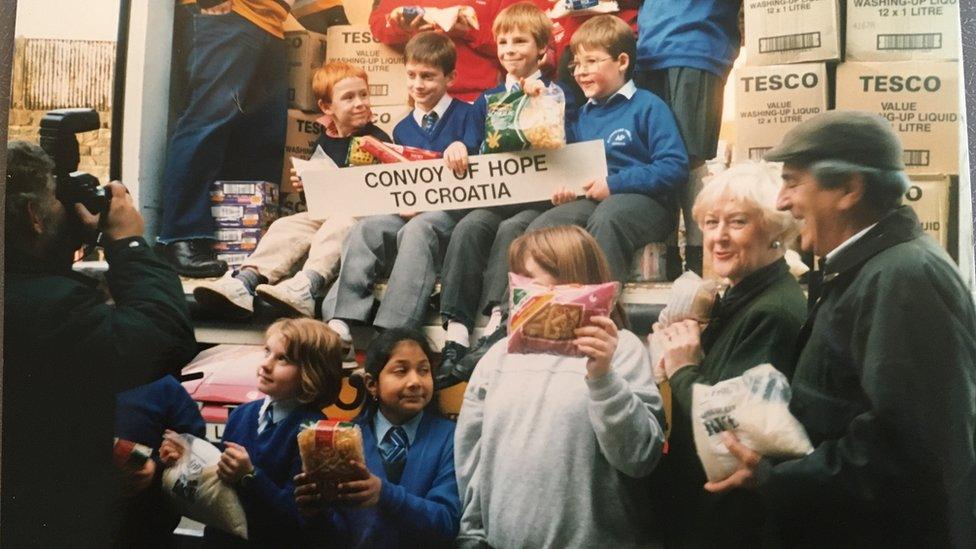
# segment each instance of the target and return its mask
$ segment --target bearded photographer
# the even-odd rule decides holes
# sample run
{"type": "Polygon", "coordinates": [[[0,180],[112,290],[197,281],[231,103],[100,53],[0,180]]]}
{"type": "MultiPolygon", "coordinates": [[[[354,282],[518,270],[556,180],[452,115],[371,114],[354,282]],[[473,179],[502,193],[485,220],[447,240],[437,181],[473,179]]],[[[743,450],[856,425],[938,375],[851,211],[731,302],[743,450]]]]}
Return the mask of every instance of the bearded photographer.
{"type": "MultiPolygon", "coordinates": [[[[5,246],[2,497],[0,537],[6,547],[54,546],[69,539],[72,547],[106,547],[112,530],[112,504],[121,489],[111,463],[115,393],[179,371],[197,351],[180,281],[170,266],[156,256],[143,238],[143,221],[125,187],[116,181],[105,188],[110,194],[107,212],[95,217],[83,205],[59,200],[62,182],[53,177],[54,163],[40,147],[24,142],[10,142],[7,147],[5,246]],[[97,231],[110,268],[106,275],[110,301],[96,288],[96,282],[72,271],[73,254],[86,242],[93,242],[97,231]]],[[[151,480],[152,470],[125,478],[126,490],[151,480]]]]}

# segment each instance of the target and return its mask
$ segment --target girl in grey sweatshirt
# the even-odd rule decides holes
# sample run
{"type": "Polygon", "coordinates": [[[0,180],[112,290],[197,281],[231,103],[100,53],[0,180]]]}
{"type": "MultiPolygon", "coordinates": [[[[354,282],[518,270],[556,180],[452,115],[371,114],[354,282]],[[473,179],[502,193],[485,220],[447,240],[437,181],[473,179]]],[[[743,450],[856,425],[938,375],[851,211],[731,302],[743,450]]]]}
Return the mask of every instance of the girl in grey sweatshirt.
{"type": "MultiPolygon", "coordinates": [[[[459,539],[459,546],[524,547],[611,547],[618,549],[658,545],[646,482],[642,481],[657,465],[664,441],[661,397],[652,378],[647,349],[631,331],[619,330],[608,317],[595,317],[594,325],[577,331],[577,345],[586,357],[507,353],[507,339],[496,343],[479,363],[468,383],[455,434],[455,462],[463,508],[459,539]]],[[[599,283],[610,279],[604,259],[592,237],[576,227],[558,227],[524,235],[511,246],[510,261],[513,270],[544,284],[599,283]],[[539,265],[564,265],[580,261],[582,266],[568,271],[590,273],[584,280],[569,280],[539,265]],[[589,247],[579,258],[557,256],[589,247]]]]}

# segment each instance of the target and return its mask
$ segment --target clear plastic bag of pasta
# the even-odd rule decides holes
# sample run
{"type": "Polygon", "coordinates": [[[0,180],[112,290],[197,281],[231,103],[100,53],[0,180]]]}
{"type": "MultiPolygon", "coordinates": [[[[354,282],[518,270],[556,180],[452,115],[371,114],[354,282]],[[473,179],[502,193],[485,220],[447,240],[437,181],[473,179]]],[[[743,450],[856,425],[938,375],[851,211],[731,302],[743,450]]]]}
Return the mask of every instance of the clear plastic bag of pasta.
{"type": "Polygon", "coordinates": [[[244,539],[248,538],[247,521],[244,509],[237,493],[233,487],[221,481],[217,474],[217,466],[222,452],[208,441],[189,434],[167,434],[166,438],[183,447],[183,452],[176,464],[164,470],[162,477],[162,489],[177,511],[187,517],[224,531],[244,539]]]}
{"type": "Polygon", "coordinates": [[[693,433],[698,455],[709,482],[728,478],[737,468],[740,460],[729,452],[722,439],[722,432],[728,431],[734,434],[741,443],[764,456],[781,459],[797,458],[811,453],[813,448],[805,429],[789,410],[791,390],[786,376],[769,364],[764,364],[746,370],[741,376],[723,381],[714,385],[694,384],[692,391],[692,415],[693,433]]]}
{"type": "Polygon", "coordinates": [[[303,471],[313,479],[324,501],[334,501],[338,491],[336,486],[340,483],[359,479],[358,470],[351,465],[350,461],[364,463],[363,442],[361,428],[353,423],[336,420],[321,420],[315,423],[304,426],[297,436],[303,471]]]}
{"type": "Polygon", "coordinates": [[[530,96],[520,90],[505,91],[486,96],[487,108],[485,138],[481,148],[482,153],[511,152],[532,149],[556,149],[566,145],[565,125],[565,94],[555,83],[550,83],[538,95],[530,96]]]}

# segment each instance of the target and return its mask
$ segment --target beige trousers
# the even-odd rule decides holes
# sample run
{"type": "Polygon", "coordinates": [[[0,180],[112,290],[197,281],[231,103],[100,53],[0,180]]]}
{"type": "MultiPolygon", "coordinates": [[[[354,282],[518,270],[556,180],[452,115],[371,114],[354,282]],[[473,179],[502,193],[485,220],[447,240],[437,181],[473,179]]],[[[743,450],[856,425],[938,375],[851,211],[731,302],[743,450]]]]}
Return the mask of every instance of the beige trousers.
{"type": "Polygon", "coordinates": [[[260,274],[267,278],[270,284],[274,284],[300,270],[310,269],[319,273],[329,283],[336,277],[343,245],[347,235],[356,222],[354,218],[343,216],[334,216],[324,220],[311,219],[306,211],[278,219],[272,224],[255,249],[242,266],[256,269],[260,274]],[[304,264],[298,269],[299,262],[305,257],[304,264]]]}

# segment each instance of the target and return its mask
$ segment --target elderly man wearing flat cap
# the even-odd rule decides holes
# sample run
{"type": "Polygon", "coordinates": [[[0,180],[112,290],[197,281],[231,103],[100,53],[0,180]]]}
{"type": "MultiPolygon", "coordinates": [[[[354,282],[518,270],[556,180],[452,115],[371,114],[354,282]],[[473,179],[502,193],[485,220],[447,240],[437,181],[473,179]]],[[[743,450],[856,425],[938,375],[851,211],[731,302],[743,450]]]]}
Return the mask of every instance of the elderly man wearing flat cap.
{"type": "Polygon", "coordinates": [[[778,207],[801,219],[801,248],[820,257],[822,284],[811,284],[811,311],[797,343],[801,348],[792,383],[791,410],[805,428],[816,450],[803,458],[778,462],[762,457],[727,434],[726,445],[741,461],[740,469],[723,481],[705,484],[707,491],[722,491],[742,486],[759,490],[768,513],[787,546],[850,547],[976,547],[976,317],[972,297],[948,255],[922,231],[914,211],[900,202],[908,186],[900,144],[887,121],[873,114],[833,110],[797,125],[765,159],[785,163],[778,207]]]}

